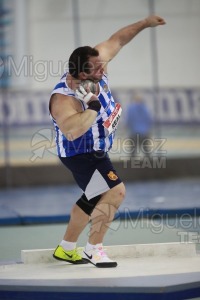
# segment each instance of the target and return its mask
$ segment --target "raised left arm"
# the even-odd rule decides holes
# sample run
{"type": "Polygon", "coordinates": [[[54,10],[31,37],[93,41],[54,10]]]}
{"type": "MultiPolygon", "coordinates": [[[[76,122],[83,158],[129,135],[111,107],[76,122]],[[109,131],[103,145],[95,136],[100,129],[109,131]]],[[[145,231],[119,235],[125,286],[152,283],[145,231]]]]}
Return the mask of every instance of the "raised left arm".
{"type": "Polygon", "coordinates": [[[132,24],[122,28],[116,32],[107,40],[95,46],[99,51],[101,57],[104,63],[105,68],[109,61],[111,61],[117,54],[122,48],[124,46],[130,42],[136,35],[144,29],[146,28],[159,26],[160,25],[164,25],[165,23],[164,19],[158,16],[150,16],[145,19],[132,24]]]}

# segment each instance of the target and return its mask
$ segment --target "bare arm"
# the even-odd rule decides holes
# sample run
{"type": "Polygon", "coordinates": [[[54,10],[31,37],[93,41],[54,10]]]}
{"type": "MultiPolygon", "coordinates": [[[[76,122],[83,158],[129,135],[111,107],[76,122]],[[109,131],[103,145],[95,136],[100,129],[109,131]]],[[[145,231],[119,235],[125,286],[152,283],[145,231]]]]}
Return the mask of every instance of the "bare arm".
{"type": "Polygon", "coordinates": [[[99,44],[94,48],[98,49],[102,59],[105,63],[105,67],[106,66],[108,62],[112,60],[122,48],[124,46],[128,43],[140,32],[146,28],[153,27],[155,27],[159,25],[164,25],[165,23],[164,19],[158,16],[150,16],[145,19],[132,24],[125,27],[121,29],[116,32],[107,40],[99,44]]]}
{"type": "Polygon", "coordinates": [[[50,110],[52,115],[56,121],[58,126],[67,139],[72,141],[84,134],[92,125],[98,113],[93,110],[88,109],[82,112],[82,106],[80,102],[73,97],[59,94],[54,94],[50,100],[50,104],[51,109],[50,110]]]}

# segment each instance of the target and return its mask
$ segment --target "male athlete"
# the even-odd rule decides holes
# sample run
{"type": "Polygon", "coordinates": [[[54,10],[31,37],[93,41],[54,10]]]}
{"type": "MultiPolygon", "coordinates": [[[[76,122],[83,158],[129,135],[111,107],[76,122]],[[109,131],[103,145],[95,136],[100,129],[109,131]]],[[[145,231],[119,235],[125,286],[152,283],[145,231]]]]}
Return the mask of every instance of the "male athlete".
{"type": "Polygon", "coordinates": [[[98,267],[116,267],[117,263],[109,258],[103,249],[102,245],[104,236],[116,212],[123,200],[125,195],[125,187],[112,165],[107,152],[111,149],[116,128],[118,124],[121,112],[121,106],[115,103],[108,84],[107,65],[127,43],[128,43],[143,29],[165,24],[165,20],[158,16],[150,16],[145,19],[125,27],[116,32],[107,40],[99,44],[93,48],[88,46],[80,47],[74,50],[69,59],[69,70],[63,76],[60,81],[53,90],[49,105],[51,117],[55,128],[56,136],[57,153],[61,161],[72,173],[83,194],[72,208],[70,220],[63,238],[53,254],[54,258],[75,264],[80,264],[89,262],[98,267]],[[76,244],[79,236],[90,220],[91,226],[89,239],[81,255],[76,248],[76,244]],[[96,85],[96,92],[92,93],[89,86],[84,87],[80,86],[80,82],[87,79],[92,80],[96,85]]]}

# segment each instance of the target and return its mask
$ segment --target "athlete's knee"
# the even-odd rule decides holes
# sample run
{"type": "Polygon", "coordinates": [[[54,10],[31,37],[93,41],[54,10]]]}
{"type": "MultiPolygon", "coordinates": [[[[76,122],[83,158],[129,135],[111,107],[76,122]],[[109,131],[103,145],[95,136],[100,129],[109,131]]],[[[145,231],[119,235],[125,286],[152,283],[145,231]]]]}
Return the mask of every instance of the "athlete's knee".
{"type": "Polygon", "coordinates": [[[119,200],[123,200],[125,196],[126,191],[124,183],[123,182],[119,184],[113,188],[114,192],[115,193],[117,198],[119,198],[119,200]]]}
{"type": "Polygon", "coordinates": [[[122,183],[121,183],[117,185],[111,189],[107,192],[109,196],[110,200],[110,202],[112,202],[115,206],[119,206],[122,202],[125,196],[126,191],[125,189],[125,185],[122,183]]]}
{"type": "Polygon", "coordinates": [[[84,193],[81,197],[76,203],[79,207],[80,208],[88,215],[90,216],[95,207],[99,201],[101,197],[101,195],[96,196],[91,199],[89,201],[84,193]]]}

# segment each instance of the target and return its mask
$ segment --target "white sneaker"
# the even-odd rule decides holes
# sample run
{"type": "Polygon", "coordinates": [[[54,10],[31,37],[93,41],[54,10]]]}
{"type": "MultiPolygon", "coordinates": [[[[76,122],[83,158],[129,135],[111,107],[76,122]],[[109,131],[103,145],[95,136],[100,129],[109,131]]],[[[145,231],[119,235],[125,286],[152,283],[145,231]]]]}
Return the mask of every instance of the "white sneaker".
{"type": "Polygon", "coordinates": [[[103,247],[97,247],[99,248],[94,248],[88,251],[86,251],[86,247],[83,251],[82,258],[87,260],[87,261],[91,263],[97,267],[102,268],[116,267],[117,266],[117,262],[113,261],[112,260],[108,258],[107,254],[104,252],[103,247]]]}

